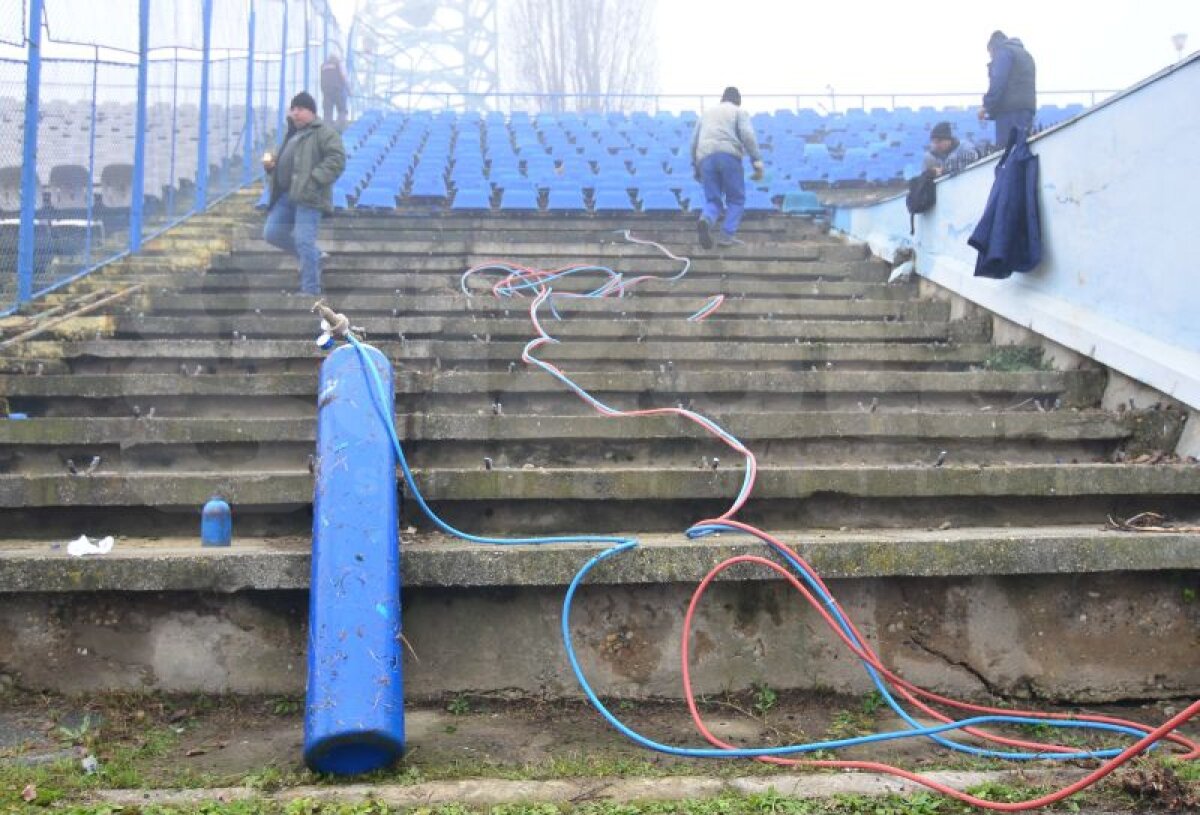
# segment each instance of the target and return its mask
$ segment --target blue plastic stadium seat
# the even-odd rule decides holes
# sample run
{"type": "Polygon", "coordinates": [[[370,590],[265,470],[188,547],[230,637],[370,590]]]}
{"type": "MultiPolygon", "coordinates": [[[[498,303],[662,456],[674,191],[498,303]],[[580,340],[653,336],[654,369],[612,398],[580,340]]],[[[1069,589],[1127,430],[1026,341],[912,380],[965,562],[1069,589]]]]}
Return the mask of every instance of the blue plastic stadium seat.
{"type": "Polygon", "coordinates": [[[500,199],[500,211],[537,211],[539,208],[538,195],[537,191],[531,188],[523,188],[506,189],[502,191],[500,199]]]}
{"type": "Polygon", "coordinates": [[[775,211],[776,208],[771,198],[766,192],[755,189],[748,189],[746,193],[745,209],[747,212],[760,211],[775,211]]]}
{"type": "Polygon", "coordinates": [[[465,210],[491,210],[490,194],[487,190],[480,188],[457,189],[451,209],[456,211],[465,210]]]}
{"type": "Polygon", "coordinates": [[[396,190],[392,188],[369,186],[361,192],[355,205],[359,209],[394,209],[396,205],[396,190]]]}
{"type": "Polygon", "coordinates": [[[788,192],[783,199],[783,212],[789,214],[823,214],[825,210],[814,193],[807,191],[788,192]]]}
{"type": "Polygon", "coordinates": [[[572,189],[557,189],[549,191],[547,202],[547,210],[564,212],[573,211],[586,211],[587,208],[584,201],[582,190],[578,188],[572,189]]]}
{"type": "Polygon", "coordinates": [[[651,188],[642,191],[642,203],[641,207],[643,212],[680,212],[681,208],[678,198],[671,190],[660,188],[651,188]]]}
{"type": "Polygon", "coordinates": [[[634,211],[635,209],[627,192],[622,190],[600,188],[594,193],[593,207],[594,211],[634,211]]]}
{"type": "Polygon", "coordinates": [[[414,198],[446,198],[448,193],[444,179],[439,176],[429,176],[419,175],[414,177],[407,197],[414,198]]]}

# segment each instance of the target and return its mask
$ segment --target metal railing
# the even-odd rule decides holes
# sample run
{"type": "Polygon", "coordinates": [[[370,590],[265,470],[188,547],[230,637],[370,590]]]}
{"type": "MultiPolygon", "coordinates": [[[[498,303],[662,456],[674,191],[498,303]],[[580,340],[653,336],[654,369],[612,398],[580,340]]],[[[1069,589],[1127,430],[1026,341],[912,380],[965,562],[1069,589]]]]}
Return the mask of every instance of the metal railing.
{"type": "Polygon", "coordinates": [[[327,0],[125,0],[83,4],[73,0],[0,0],[0,315],[13,312],[29,302],[140,248],[144,242],[262,176],[257,156],[280,137],[289,97],[306,88],[317,98],[320,63],[332,52],[342,52],[342,37],[327,0]]]}
{"type": "MultiPolygon", "coordinates": [[[[719,103],[719,94],[631,94],[623,95],[508,93],[473,94],[450,92],[415,92],[410,94],[386,97],[360,93],[353,97],[356,109],[393,108],[408,110],[467,110],[539,113],[582,112],[645,112],[650,113],[691,111],[700,112],[719,103]]],[[[794,111],[810,110],[823,115],[844,115],[877,110],[930,107],[941,109],[955,107],[976,108],[981,104],[981,92],[844,93],[748,94],[743,96],[742,106],[751,112],[794,111]]],[[[1115,90],[1089,89],[1077,90],[1038,91],[1039,104],[1061,106],[1078,105],[1091,106],[1119,92],[1115,90]]]]}

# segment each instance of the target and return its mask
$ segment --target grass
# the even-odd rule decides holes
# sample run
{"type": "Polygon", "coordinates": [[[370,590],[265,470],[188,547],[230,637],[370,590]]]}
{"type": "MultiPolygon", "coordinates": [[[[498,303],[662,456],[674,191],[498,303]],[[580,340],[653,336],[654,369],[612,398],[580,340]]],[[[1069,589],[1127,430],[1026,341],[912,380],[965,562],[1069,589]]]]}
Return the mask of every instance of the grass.
{"type": "Polygon", "coordinates": [[[1044,358],[1043,349],[1037,347],[1010,345],[1010,346],[996,346],[983,363],[984,369],[992,371],[1005,372],[1030,371],[1047,371],[1053,369],[1049,361],[1044,358]]]}

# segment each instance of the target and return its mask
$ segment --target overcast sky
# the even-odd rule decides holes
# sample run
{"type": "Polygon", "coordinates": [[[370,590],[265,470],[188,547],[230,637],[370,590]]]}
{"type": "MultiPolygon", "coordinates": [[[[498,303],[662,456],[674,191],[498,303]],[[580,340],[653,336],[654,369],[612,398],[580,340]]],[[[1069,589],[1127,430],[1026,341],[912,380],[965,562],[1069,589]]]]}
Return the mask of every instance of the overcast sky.
{"type": "MultiPolygon", "coordinates": [[[[688,0],[657,0],[659,91],[668,94],[719,94],[724,85],[737,84],[744,93],[827,93],[826,85],[840,93],[980,92],[986,81],[986,39],[997,28],[1022,39],[1036,59],[1040,90],[1121,89],[1174,62],[1173,33],[1190,34],[1185,54],[1200,49],[1200,0],[1117,0],[1101,3],[1091,0],[1005,0],[989,4],[948,0],[925,3],[866,0],[807,2],[803,0],[742,0],[712,4],[688,0]]],[[[356,0],[331,0],[340,16],[348,15],[356,0]]]]}

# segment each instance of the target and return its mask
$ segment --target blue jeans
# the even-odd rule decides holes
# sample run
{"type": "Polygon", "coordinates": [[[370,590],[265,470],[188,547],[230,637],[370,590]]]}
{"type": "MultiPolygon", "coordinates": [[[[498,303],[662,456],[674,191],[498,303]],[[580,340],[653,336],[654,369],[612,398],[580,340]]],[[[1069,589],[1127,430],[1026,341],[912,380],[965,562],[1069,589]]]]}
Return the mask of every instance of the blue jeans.
{"type": "Polygon", "coordinates": [[[1021,131],[1021,137],[1027,137],[1032,127],[1034,115],[1034,110],[1018,110],[999,114],[995,120],[995,143],[999,149],[1003,149],[1007,146],[1012,128],[1016,128],[1021,131]]]}
{"type": "Polygon", "coordinates": [[[701,217],[711,224],[717,224],[724,203],[725,215],[723,230],[727,236],[732,237],[738,229],[744,212],[745,194],[745,182],[742,159],[729,153],[715,153],[704,158],[700,164],[700,172],[706,200],[701,217]]]}
{"type": "Polygon", "coordinates": [[[309,294],[320,294],[320,251],[316,243],[317,235],[322,213],[320,209],[293,204],[285,192],[278,199],[268,212],[263,233],[264,240],[274,246],[299,258],[300,264],[300,290],[309,294]]]}

